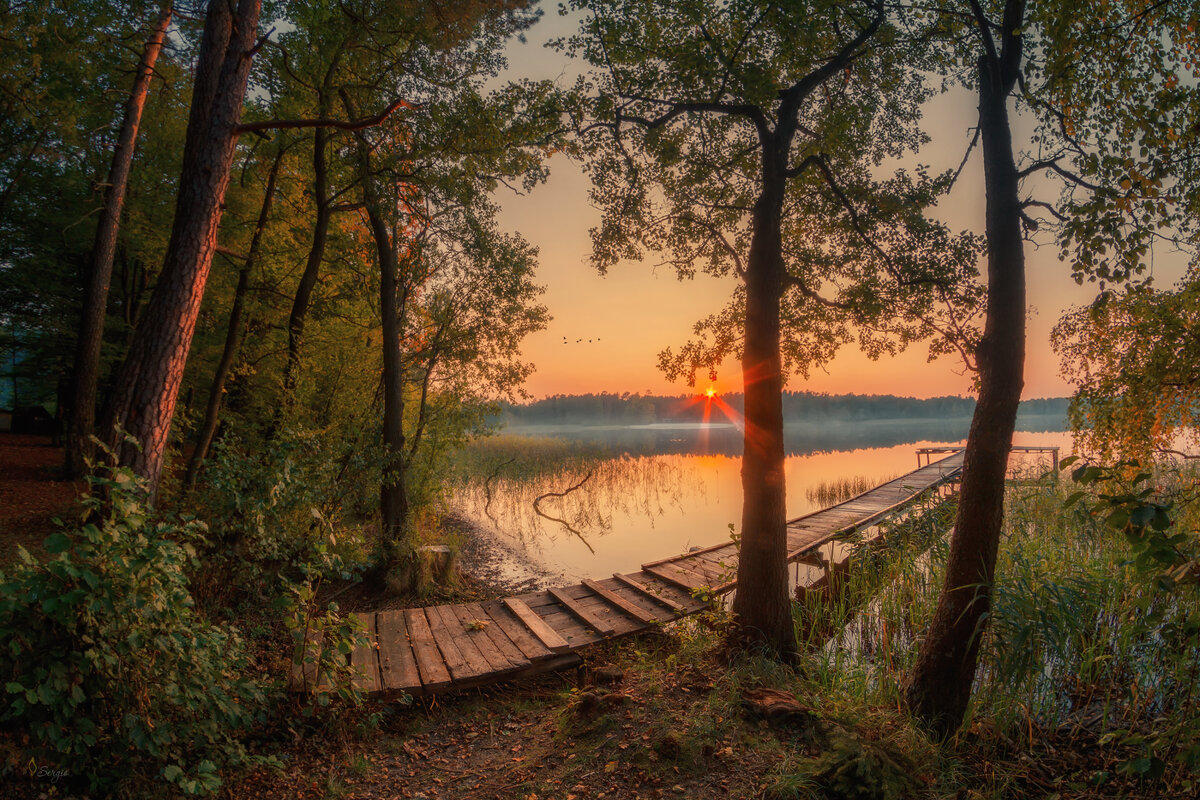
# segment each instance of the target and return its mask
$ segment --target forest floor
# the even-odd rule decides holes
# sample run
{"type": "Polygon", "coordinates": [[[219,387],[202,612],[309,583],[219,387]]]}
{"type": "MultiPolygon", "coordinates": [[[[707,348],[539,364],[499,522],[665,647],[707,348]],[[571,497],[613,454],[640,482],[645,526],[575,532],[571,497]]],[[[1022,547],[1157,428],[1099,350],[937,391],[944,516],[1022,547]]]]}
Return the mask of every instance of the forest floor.
{"type": "Polygon", "coordinates": [[[54,518],[69,519],[85,484],[81,481],[73,482],[62,479],[64,448],[52,445],[50,437],[6,433],[0,433],[0,544],[0,569],[17,558],[17,545],[23,546],[33,554],[43,555],[42,540],[56,529],[54,518]]]}
{"type": "MultiPolygon", "coordinates": [[[[275,757],[275,765],[230,778],[219,795],[226,798],[423,798],[427,800],[636,800],[640,798],[693,798],[697,800],[813,798],[1058,798],[1143,797],[1137,785],[1115,780],[1096,786],[1095,775],[1110,774],[1111,761],[1098,746],[1101,730],[1039,731],[1032,749],[1016,746],[986,721],[976,721],[952,743],[938,747],[916,732],[895,708],[864,707],[858,701],[820,696],[801,672],[753,659],[730,665],[724,660],[714,619],[701,618],[591,649],[580,667],[555,674],[433,698],[326,709],[306,718],[297,699],[255,737],[254,752],[275,757]]],[[[54,516],[69,517],[82,486],[59,479],[62,452],[45,438],[0,434],[0,569],[15,560],[17,543],[41,556],[41,539],[55,529],[54,516]]],[[[470,597],[496,596],[516,588],[495,540],[461,520],[452,531],[463,545],[462,564],[481,573],[465,576],[459,591],[470,597]]],[[[370,606],[376,598],[365,592],[345,599],[344,607],[370,606]]],[[[37,797],[63,797],[60,786],[39,785],[37,797]]],[[[269,669],[286,669],[284,654],[274,654],[269,669]]]]}

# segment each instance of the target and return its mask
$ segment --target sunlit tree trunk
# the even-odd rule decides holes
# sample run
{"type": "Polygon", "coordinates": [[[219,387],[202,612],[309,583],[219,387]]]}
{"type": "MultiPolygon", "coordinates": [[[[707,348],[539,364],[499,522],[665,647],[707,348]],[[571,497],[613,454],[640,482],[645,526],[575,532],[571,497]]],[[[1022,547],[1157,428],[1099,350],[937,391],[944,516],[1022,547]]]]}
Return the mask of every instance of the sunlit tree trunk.
{"type": "Polygon", "coordinates": [[[226,383],[242,341],[244,308],[250,273],[257,262],[263,234],[268,221],[275,192],[278,173],[286,150],[281,147],[276,155],[269,172],[262,203],[246,258],[240,268],[224,344],[210,388],[204,416],[195,447],[189,459],[184,481],[185,486],[190,487],[194,484],[216,432],[226,383]]]}
{"type": "Polygon", "coordinates": [[[93,454],[91,438],[94,433],[97,386],[99,378],[100,355],[121,216],[142,114],[156,63],[172,14],[172,3],[163,3],[155,25],[145,46],[125,108],[122,125],[110,166],[104,204],[93,245],[91,269],[83,300],[73,373],[73,385],[66,451],[67,472],[73,477],[81,476],[93,454]]]}
{"type": "Polygon", "coordinates": [[[261,0],[212,0],[208,6],[197,65],[174,220],[163,267],[151,300],[117,376],[110,414],[110,438],[120,463],[146,478],[152,493],[157,493],[174,409],[217,240],[223,201],[228,184],[254,46],[261,0]],[[134,442],[126,441],[121,431],[133,436],[134,442]]]}
{"type": "Polygon", "coordinates": [[[942,595],[904,691],[911,711],[936,734],[945,737],[960,727],[968,705],[990,602],[1003,515],[1005,476],[1022,386],[1025,345],[1025,281],[1018,171],[1015,164],[1007,102],[1015,84],[1021,60],[1022,0],[1008,0],[1003,28],[1007,33],[1000,57],[982,56],[979,62],[979,123],[983,150],[986,196],[986,234],[988,249],[988,302],[984,333],[976,351],[981,387],[968,438],[956,526],[952,537],[942,595]]]}
{"type": "Polygon", "coordinates": [[[744,498],[738,570],[738,586],[732,609],[735,619],[734,635],[741,647],[761,647],[785,659],[794,656],[796,648],[788,588],[782,399],[783,383],[780,347],[780,305],[784,290],[785,269],[782,256],[781,226],[784,177],[768,176],[753,215],[753,236],[746,266],[745,340],[742,360],[745,398],[745,423],[742,480],[744,498]]]}

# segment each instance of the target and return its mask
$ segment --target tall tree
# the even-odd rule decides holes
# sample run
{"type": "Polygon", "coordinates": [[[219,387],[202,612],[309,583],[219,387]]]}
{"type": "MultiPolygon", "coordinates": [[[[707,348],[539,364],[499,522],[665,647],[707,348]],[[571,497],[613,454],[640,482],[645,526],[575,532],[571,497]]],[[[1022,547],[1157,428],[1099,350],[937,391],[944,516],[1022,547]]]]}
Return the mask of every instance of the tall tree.
{"type": "Polygon", "coordinates": [[[103,207],[97,227],[92,253],[90,272],[84,295],[73,372],[73,392],[66,450],[67,472],[76,477],[82,475],[93,454],[91,439],[94,432],[101,349],[119,227],[141,119],[154,70],[173,12],[172,2],[165,2],[161,6],[136,69],[132,88],[125,105],[121,127],[109,170],[103,207]]]}
{"type": "Polygon", "coordinates": [[[1021,72],[1024,45],[1025,0],[1006,0],[999,24],[992,23],[977,0],[970,0],[973,28],[981,46],[976,71],[986,202],[987,275],[988,297],[984,334],[976,349],[979,394],[967,442],[957,517],[947,562],[944,589],[904,691],[910,709],[937,733],[945,734],[957,728],[965,713],[979,656],[981,625],[988,611],[1002,521],[1006,470],[1022,388],[1025,347],[1025,281],[1021,199],[1008,106],[1021,72]]]}
{"type": "Polygon", "coordinates": [[[259,214],[254,227],[249,249],[242,260],[228,321],[224,343],[211,384],[203,418],[194,449],[188,461],[184,480],[185,486],[193,486],[215,435],[226,384],[242,341],[245,326],[244,309],[251,274],[259,259],[263,238],[271,213],[280,168],[287,150],[286,144],[277,149],[268,172],[259,214]]]}
{"type": "Polygon", "coordinates": [[[197,64],[174,221],[165,259],[150,305],[137,330],[129,352],[118,373],[108,418],[109,438],[121,464],[131,466],[157,490],[177,396],[217,240],[223,200],[229,180],[251,63],[255,53],[260,0],[212,0],[208,6],[197,64]]]}
{"type": "Polygon", "coordinates": [[[508,343],[493,353],[497,375],[513,360],[522,335],[539,326],[545,312],[530,301],[535,293],[528,279],[533,255],[499,237],[490,223],[495,210],[486,196],[503,182],[522,181],[527,187],[544,178],[543,151],[558,140],[558,107],[547,84],[515,84],[484,94],[481,85],[501,68],[500,47],[511,34],[525,28],[533,18],[499,9],[476,20],[475,34],[448,48],[439,36],[423,45],[438,52],[437,60],[416,59],[421,67],[402,76],[386,75],[341,91],[348,116],[363,105],[403,93],[407,113],[356,133],[357,187],[380,274],[379,311],[382,328],[381,394],[383,399],[380,567],[395,588],[413,589],[413,546],[409,528],[411,468],[430,422],[439,373],[444,373],[453,353],[467,349],[449,342],[468,335],[464,327],[473,294],[448,282],[463,276],[452,269],[466,252],[478,256],[471,269],[496,281],[487,298],[494,304],[506,300],[506,318],[493,321],[492,330],[471,330],[481,348],[505,335],[508,343]],[[443,303],[445,291],[458,296],[459,303],[443,303]]]}
{"type": "MultiPolygon", "coordinates": [[[[104,187],[119,133],[123,100],[129,96],[130,78],[158,4],[64,1],[52,3],[10,4],[0,18],[0,324],[8,333],[0,344],[0,360],[11,363],[9,343],[18,352],[24,400],[52,408],[58,395],[60,410],[67,410],[72,356],[75,349],[81,290],[87,281],[97,217],[103,206],[104,187]],[[82,51],[93,57],[78,58],[82,51]]],[[[171,57],[160,57],[156,66],[166,89],[154,92],[147,112],[176,104],[176,93],[167,84],[178,68],[171,57]]],[[[126,237],[117,253],[141,253],[151,237],[126,237]]],[[[126,210],[140,216],[154,203],[150,198],[134,199],[132,190],[126,210]]],[[[168,137],[176,133],[173,119],[159,127],[168,137]]],[[[161,180],[156,167],[147,171],[146,180],[161,180]]]]}
{"type": "Polygon", "coordinates": [[[785,4],[630,1],[614,3],[578,1],[572,6],[588,13],[581,33],[568,46],[600,71],[582,80],[580,90],[599,89],[585,113],[595,121],[584,127],[594,185],[593,196],[605,213],[594,235],[594,261],[602,270],[622,257],[639,257],[643,248],[667,251],[681,276],[691,275],[699,263],[714,274],[739,278],[731,306],[696,327],[706,339],[662,356],[668,372],[695,375],[696,368],[714,369],[727,354],[740,355],[745,389],[745,434],[742,471],[743,501],[737,593],[733,605],[735,642],[789,657],[796,649],[788,586],[782,395],[787,368],[804,373],[858,333],[871,353],[955,327],[938,309],[973,268],[975,250],[971,238],[956,239],[921,215],[950,178],[898,173],[887,182],[872,179],[873,165],[912,149],[923,139],[915,124],[926,92],[918,75],[900,60],[897,29],[880,0],[822,1],[785,4]]]}
{"type": "MultiPolygon", "coordinates": [[[[926,9],[952,44],[946,62],[971,68],[957,76],[977,92],[983,157],[988,257],[988,301],[984,335],[977,349],[979,397],[967,444],[959,508],[938,606],[904,690],[909,709],[937,735],[949,735],[962,723],[969,701],[989,609],[1003,515],[1004,477],[1023,380],[1025,286],[1023,237],[1047,222],[1057,225],[1063,255],[1077,275],[1122,280],[1143,270],[1149,241],[1162,225],[1171,225],[1173,213],[1157,194],[1163,175],[1141,176],[1136,198],[1128,174],[1115,186],[1097,178],[1132,168],[1131,159],[1113,156],[1131,145],[1147,151],[1146,131],[1163,143],[1172,137],[1151,97],[1179,80],[1163,70],[1173,31],[1183,32],[1197,5],[1144,0],[1084,3],[1049,0],[968,1],[939,3],[926,9]],[[1039,155],[1018,168],[1009,106],[1014,103],[1039,123],[1035,138],[1039,155]],[[1022,193],[1022,179],[1041,174],[1061,182],[1064,194],[1056,204],[1022,193]],[[1119,132],[1139,132],[1129,142],[1119,132]],[[1043,210],[1048,220],[1032,216],[1043,210]]],[[[1156,158],[1159,170],[1175,158],[1156,158]]]]}

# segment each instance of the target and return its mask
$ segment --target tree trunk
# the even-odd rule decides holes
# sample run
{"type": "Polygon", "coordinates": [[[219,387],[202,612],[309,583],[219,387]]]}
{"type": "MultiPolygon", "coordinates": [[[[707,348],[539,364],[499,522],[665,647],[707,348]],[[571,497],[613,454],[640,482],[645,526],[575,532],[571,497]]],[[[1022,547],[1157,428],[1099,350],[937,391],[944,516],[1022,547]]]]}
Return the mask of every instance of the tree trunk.
{"type": "Polygon", "coordinates": [[[145,46],[125,108],[122,125],[110,166],[104,207],[97,228],[92,254],[91,271],[83,300],[73,373],[73,386],[66,452],[66,469],[72,478],[85,474],[87,462],[94,456],[91,438],[94,433],[96,399],[101,349],[120,221],[141,118],[156,62],[172,15],[172,4],[167,2],[162,5],[158,19],[145,46]]]}
{"type": "Polygon", "coordinates": [[[110,438],[120,464],[131,468],[146,479],[152,496],[157,492],[175,404],[215,248],[224,195],[227,189],[254,46],[261,0],[238,0],[236,7],[227,0],[212,0],[208,7],[197,66],[174,221],[161,275],[118,376],[110,413],[110,438]],[[128,442],[121,432],[131,435],[135,441],[128,442]]]}
{"type": "Polygon", "coordinates": [[[781,221],[784,185],[782,178],[767,183],[754,211],[754,230],[746,268],[746,303],[743,373],[745,400],[745,422],[742,479],[744,501],[738,571],[738,586],[733,603],[735,645],[742,647],[761,647],[788,661],[797,654],[788,583],[782,399],[783,383],[780,347],[780,304],[784,289],[785,270],[782,256],[781,221]]]}
{"type": "Polygon", "coordinates": [[[250,273],[257,260],[265,227],[268,221],[275,191],[278,173],[286,150],[281,146],[276,155],[269,172],[262,203],[246,259],[240,269],[224,345],[211,385],[204,417],[194,450],[188,462],[184,483],[185,487],[193,486],[216,432],[226,382],[242,340],[244,299],[248,285],[250,273]]]}
{"type": "MultiPolygon", "coordinates": [[[[401,344],[401,328],[406,298],[398,290],[398,259],[392,232],[386,222],[371,167],[369,145],[360,133],[356,138],[359,152],[359,176],[363,189],[363,200],[376,247],[380,276],[380,304],[382,335],[384,416],[382,434],[383,460],[380,490],[381,529],[380,534],[380,568],[393,589],[403,592],[411,590],[417,578],[415,553],[408,535],[408,500],[406,478],[405,439],[403,427],[404,403],[404,380],[401,344]]],[[[350,119],[355,116],[348,94],[343,92],[343,102],[350,119]]]]}
{"type": "Polygon", "coordinates": [[[283,382],[283,395],[269,439],[276,432],[293,400],[300,373],[300,355],[306,318],[320,273],[320,269],[327,243],[331,212],[328,184],[327,150],[329,135],[322,127],[314,130],[313,173],[313,190],[316,212],[312,241],[304,270],[294,298],[288,321],[288,345],[283,382]]]}
{"type": "Polygon", "coordinates": [[[408,502],[406,481],[403,389],[404,384],[400,334],[401,316],[397,286],[398,266],[395,249],[376,203],[368,200],[367,204],[368,214],[379,257],[383,353],[383,373],[382,377],[384,408],[382,433],[384,457],[380,494],[382,551],[389,562],[408,551],[407,532],[408,502]]]}
{"type": "MultiPolygon", "coordinates": [[[[938,736],[945,737],[960,727],[967,709],[988,611],[1003,517],[1005,475],[1022,387],[1025,344],[1025,280],[1018,183],[1007,105],[1020,61],[1020,38],[1007,41],[1002,58],[981,57],[979,65],[979,104],[986,191],[986,235],[988,247],[988,302],[984,333],[976,352],[981,387],[968,438],[956,526],[951,541],[943,592],[904,692],[910,710],[938,736]]],[[[1009,25],[1006,14],[1005,30],[1017,31],[1021,25],[1009,25]]]]}

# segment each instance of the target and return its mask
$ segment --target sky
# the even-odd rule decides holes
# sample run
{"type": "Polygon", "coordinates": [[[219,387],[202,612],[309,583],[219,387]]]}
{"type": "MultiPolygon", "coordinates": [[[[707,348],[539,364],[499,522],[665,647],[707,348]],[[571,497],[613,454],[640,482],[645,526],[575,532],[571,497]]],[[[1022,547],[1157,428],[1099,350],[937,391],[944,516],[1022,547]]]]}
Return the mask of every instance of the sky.
{"type": "MultiPolygon", "coordinates": [[[[668,382],[656,366],[659,351],[686,342],[696,321],[723,308],[734,285],[732,278],[718,279],[698,271],[694,279],[679,281],[670,266],[659,266],[652,255],[642,262],[621,262],[602,276],[588,264],[590,249],[589,229],[599,222],[599,211],[588,204],[589,179],[578,164],[558,155],[551,162],[551,179],[525,196],[501,195],[501,226],[520,233],[540,250],[538,281],[547,288],[542,298],[554,319],[545,330],[525,339],[522,354],[538,368],[524,387],[531,396],[605,392],[677,395],[708,388],[706,374],[694,390],[681,381],[668,382]]],[[[972,378],[957,357],[945,356],[929,363],[926,345],[917,343],[899,356],[872,361],[849,344],[823,369],[812,370],[807,380],[793,375],[788,389],[829,393],[890,394],[920,397],[972,394],[972,378]]],[[[1027,346],[1024,398],[1067,396],[1074,390],[1059,374],[1059,363],[1049,344],[1051,330],[1067,308],[1090,302],[1097,292],[1094,285],[1077,286],[1051,240],[1027,245],[1027,346]]],[[[976,116],[974,98],[961,90],[932,99],[925,111],[925,126],[933,140],[908,164],[925,163],[937,170],[957,167],[969,143],[976,116]]],[[[551,6],[523,43],[513,42],[508,49],[510,75],[569,80],[575,68],[564,56],[544,47],[547,40],[573,32],[574,23],[557,15],[551,6]]],[[[931,213],[957,229],[984,230],[983,170],[977,146],[953,192],[931,213]]],[[[713,384],[718,391],[741,391],[740,368],[730,361],[713,384]]],[[[1029,134],[1017,122],[1014,140],[1018,149],[1029,134]]],[[[1176,270],[1160,268],[1171,281],[1176,270]]]]}

